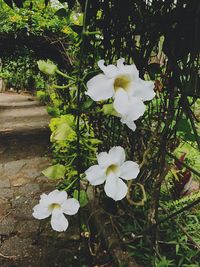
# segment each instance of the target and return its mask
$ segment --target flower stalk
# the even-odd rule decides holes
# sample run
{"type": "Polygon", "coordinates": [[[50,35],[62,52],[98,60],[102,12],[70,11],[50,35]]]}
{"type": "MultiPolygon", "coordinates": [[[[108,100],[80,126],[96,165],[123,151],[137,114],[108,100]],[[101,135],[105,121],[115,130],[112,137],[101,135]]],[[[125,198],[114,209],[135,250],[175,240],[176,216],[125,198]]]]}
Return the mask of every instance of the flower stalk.
{"type": "MultiPolygon", "coordinates": [[[[88,4],[88,2],[90,1],[86,0],[85,4],[85,8],[83,16],[83,26],[81,36],[82,41],[80,45],[80,56],[78,72],[77,77],[77,102],[76,100],[77,108],[77,113],[76,132],[77,136],[76,145],[76,149],[77,155],[76,162],[78,189],[78,201],[80,201],[80,197],[81,185],[80,181],[81,177],[80,178],[81,172],[81,147],[80,140],[81,136],[80,129],[80,119],[82,110],[81,105],[81,98],[82,82],[81,78],[83,77],[83,62],[84,52],[85,40],[85,36],[84,34],[86,30],[86,20],[88,4]]],[[[81,236],[81,231],[82,231],[81,227],[80,212],[79,213],[79,224],[80,238],[81,236]]]]}

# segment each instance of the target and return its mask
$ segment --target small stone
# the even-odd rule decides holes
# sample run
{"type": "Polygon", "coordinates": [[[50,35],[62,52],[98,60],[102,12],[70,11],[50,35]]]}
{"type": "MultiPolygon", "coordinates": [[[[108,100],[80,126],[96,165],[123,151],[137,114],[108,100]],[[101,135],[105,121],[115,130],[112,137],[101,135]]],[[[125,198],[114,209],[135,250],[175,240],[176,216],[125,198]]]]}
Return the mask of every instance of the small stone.
{"type": "Polygon", "coordinates": [[[36,193],[40,191],[40,189],[39,185],[34,183],[35,184],[27,184],[18,188],[15,193],[16,196],[23,195],[25,196],[30,195],[34,195],[32,194],[36,193]]]}
{"type": "Polygon", "coordinates": [[[0,221],[2,217],[8,213],[8,211],[11,207],[11,205],[6,198],[0,198],[0,221]]]}
{"type": "Polygon", "coordinates": [[[40,222],[36,220],[27,220],[25,221],[21,221],[17,224],[16,231],[21,235],[19,236],[28,237],[32,234],[36,234],[39,230],[40,222]]]}
{"type": "Polygon", "coordinates": [[[12,206],[14,209],[18,207],[18,206],[22,206],[21,207],[28,203],[29,199],[25,196],[23,196],[19,195],[15,197],[12,201],[12,206]]]}
{"type": "MultiPolygon", "coordinates": [[[[39,265],[35,264],[35,261],[37,261],[37,256],[36,258],[32,257],[33,253],[34,255],[36,251],[39,257],[39,248],[35,248],[32,244],[32,240],[29,238],[23,239],[17,236],[13,237],[12,237],[4,241],[1,247],[1,253],[7,255],[13,255],[17,257],[19,258],[17,259],[22,259],[27,257],[31,258],[33,264],[34,261],[34,267],[39,265]]],[[[33,266],[33,265],[26,265],[29,266],[33,266]]],[[[21,265],[16,265],[19,266],[23,266],[21,265]]],[[[31,262],[29,263],[30,264],[31,264],[31,262]]]]}
{"type": "Polygon", "coordinates": [[[30,181],[29,180],[23,177],[20,177],[16,179],[11,181],[11,186],[16,187],[18,187],[26,184],[30,181]]]}
{"type": "Polygon", "coordinates": [[[12,178],[17,176],[16,175],[26,164],[26,162],[22,160],[19,160],[10,162],[4,164],[4,172],[7,177],[9,177],[9,179],[14,179],[12,178]]]}
{"type": "Polygon", "coordinates": [[[16,200],[16,198],[12,203],[13,209],[14,209],[12,214],[17,218],[20,219],[20,218],[25,220],[26,219],[33,219],[32,212],[33,214],[33,208],[37,203],[38,205],[38,200],[34,198],[29,196],[30,197],[21,196],[21,197],[16,200]]]}
{"type": "Polygon", "coordinates": [[[0,226],[0,235],[9,235],[14,232],[16,221],[13,217],[9,216],[6,217],[1,221],[0,226]]]}
{"type": "Polygon", "coordinates": [[[10,183],[9,179],[5,179],[7,180],[0,180],[0,189],[5,188],[10,188],[10,183]]]}
{"type": "Polygon", "coordinates": [[[4,175],[4,164],[0,164],[0,174],[1,180],[4,175]]]}
{"type": "Polygon", "coordinates": [[[13,198],[13,193],[12,189],[6,188],[2,188],[0,191],[0,198],[8,198],[9,199],[13,198]]]}

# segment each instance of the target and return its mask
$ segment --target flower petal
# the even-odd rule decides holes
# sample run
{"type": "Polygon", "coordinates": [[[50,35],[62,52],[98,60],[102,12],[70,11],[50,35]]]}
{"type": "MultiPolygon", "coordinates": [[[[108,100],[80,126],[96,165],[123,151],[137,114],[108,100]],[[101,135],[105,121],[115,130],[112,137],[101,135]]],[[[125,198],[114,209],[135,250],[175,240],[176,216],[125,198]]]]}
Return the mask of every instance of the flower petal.
{"type": "Polygon", "coordinates": [[[113,105],[116,111],[122,115],[125,115],[127,113],[128,109],[129,99],[128,95],[125,90],[121,89],[118,89],[116,93],[115,94],[114,99],[115,97],[113,105]]]}
{"type": "Polygon", "coordinates": [[[47,194],[43,193],[44,194],[40,195],[40,199],[39,203],[43,206],[48,206],[50,203],[49,198],[47,194]]]}
{"type": "Polygon", "coordinates": [[[128,161],[124,162],[122,166],[120,168],[120,177],[126,180],[130,180],[136,178],[139,173],[140,169],[139,171],[139,165],[136,163],[132,161],[128,161]]]}
{"type": "Polygon", "coordinates": [[[117,67],[119,68],[123,68],[124,67],[124,63],[125,59],[123,58],[121,58],[117,60],[117,67]]]}
{"type": "Polygon", "coordinates": [[[107,152],[102,152],[97,155],[97,160],[100,167],[104,169],[105,168],[106,168],[113,163],[112,160],[107,152]]]}
{"type": "Polygon", "coordinates": [[[95,101],[97,101],[106,100],[110,98],[114,95],[113,80],[108,78],[104,75],[103,74],[99,74],[94,77],[87,82],[87,86],[88,90],[85,94],[89,96],[95,101]]]}
{"type": "Polygon", "coordinates": [[[139,80],[139,72],[134,64],[130,65],[124,65],[124,58],[120,58],[117,62],[117,66],[121,74],[123,75],[125,74],[130,76],[130,78],[134,83],[139,80]]]}
{"type": "Polygon", "coordinates": [[[106,61],[102,60],[99,60],[98,63],[99,68],[101,69],[108,78],[114,78],[118,73],[118,68],[114,65],[109,65],[105,66],[104,63],[106,61]]]}
{"type": "Polygon", "coordinates": [[[107,178],[104,189],[107,196],[111,198],[116,201],[123,199],[126,195],[128,190],[127,185],[119,178],[117,178],[113,175],[111,175],[107,178]]]}
{"type": "Polygon", "coordinates": [[[134,121],[130,121],[125,118],[121,118],[121,120],[120,120],[122,123],[127,125],[127,127],[128,127],[133,131],[137,130],[136,129],[136,123],[135,125],[134,121]]]}
{"type": "Polygon", "coordinates": [[[142,101],[146,101],[151,100],[153,99],[155,95],[154,88],[154,82],[150,81],[145,81],[141,79],[139,79],[139,82],[135,84],[134,93],[134,95],[141,99],[142,101]]]}
{"type": "Polygon", "coordinates": [[[62,204],[65,200],[66,202],[67,196],[67,195],[66,191],[60,191],[56,189],[56,190],[53,191],[48,194],[49,202],[49,204],[54,203],[62,204]]]}
{"type": "Polygon", "coordinates": [[[96,165],[92,166],[85,171],[86,177],[87,180],[93,185],[99,185],[105,182],[106,178],[105,172],[98,166],[100,165],[96,165]]]}
{"type": "Polygon", "coordinates": [[[79,209],[80,205],[78,201],[79,200],[73,199],[75,198],[71,198],[69,199],[68,199],[63,203],[61,207],[62,207],[63,212],[68,215],[73,215],[77,213],[79,209]]]}
{"type": "Polygon", "coordinates": [[[45,206],[47,207],[40,205],[42,204],[40,204],[36,205],[33,209],[33,214],[32,212],[33,217],[36,217],[34,218],[41,220],[39,219],[43,219],[49,217],[51,215],[51,211],[48,210],[48,206],[45,206]]]}
{"type": "Polygon", "coordinates": [[[57,209],[54,209],[52,213],[51,221],[51,225],[54,230],[59,232],[66,231],[66,228],[67,230],[69,224],[68,221],[61,211],[57,209]]]}
{"type": "Polygon", "coordinates": [[[131,97],[130,99],[129,97],[129,103],[127,108],[126,119],[126,120],[130,121],[134,121],[136,120],[143,115],[146,109],[146,106],[144,104],[139,98],[135,97],[131,97]]]}
{"type": "Polygon", "coordinates": [[[123,163],[125,160],[125,153],[124,149],[120,146],[114,146],[116,147],[112,147],[109,151],[109,155],[112,160],[112,164],[115,163],[117,163],[119,165],[123,164],[123,163]]]}

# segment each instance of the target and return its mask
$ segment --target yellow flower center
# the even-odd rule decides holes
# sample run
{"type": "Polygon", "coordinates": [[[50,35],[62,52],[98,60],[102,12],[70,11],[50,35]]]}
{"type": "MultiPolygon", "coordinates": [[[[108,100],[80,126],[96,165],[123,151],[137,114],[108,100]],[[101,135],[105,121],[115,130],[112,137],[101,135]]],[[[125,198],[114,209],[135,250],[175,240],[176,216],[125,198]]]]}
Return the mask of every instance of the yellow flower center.
{"type": "Polygon", "coordinates": [[[110,173],[116,173],[119,169],[119,167],[117,165],[113,164],[109,166],[106,170],[106,173],[107,177],[110,173]]]}
{"type": "Polygon", "coordinates": [[[51,206],[50,204],[48,209],[51,211],[53,211],[55,209],[60,209],[61,207],[61,205],[57,203],[52,203],[51,206]]]}
{"type": "Polygon", "coordinates": [[[122,89],[126,91],[129,91],[131,81],[130,80],[128,76],[126,75],[121,75],[117,77],[114,82],[114,90],[116,91],[121,88],[122,89]]]}

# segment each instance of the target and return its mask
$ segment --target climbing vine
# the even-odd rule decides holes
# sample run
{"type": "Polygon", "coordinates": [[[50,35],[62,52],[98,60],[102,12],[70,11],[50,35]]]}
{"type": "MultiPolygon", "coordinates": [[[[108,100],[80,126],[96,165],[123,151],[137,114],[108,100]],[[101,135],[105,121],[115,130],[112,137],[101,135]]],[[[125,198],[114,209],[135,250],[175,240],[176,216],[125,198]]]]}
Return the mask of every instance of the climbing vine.
{"type": "MultiPolygon", "coordinates": [[[[177,254],[177,260],[160,256],[160,252],[166,244],[159,242],[159,236],[163,236],[163,227],[168,228],[171,220],[182,220],[181,215],[199,204],[199,194],[193,192],[200,188],[194,182],[199,181],[198,160],[199,138],[198,89],[199,80],[198,73],[199,50],[191,44],[190,40],[197,45],[198,27],[196,22],[198,3],[194,1],[176,1],[141,1],[86,1],[66,1],[78,14],[78,25],[68,25],[67,30],[76,32],[69,53],[70,68],[62,68],[58,63],[47,60],[38,61],[38,68],[49,77],[59,77],[61,80],[52,80],[48,88],[40,92],[40,96],[48,97],[50,114],[54,116],[50,122],[51,136],[54,159],[53,165],[42,172],[50,179],[59,179],[57,189],[47,195],[42,195],[40,202],[34,209],[33,215],[40,220],[51,215],[51,226],[58,231],[65,231],[69,226],[64,214],[73,215],[88,203],[86,189],[91,185],[95,187],[96,196],[119,209],[123,215],[112,219],[112,225],[126,236],[126,242],[132,254],[136,257],[139,249],[144,251],[139,259],[149,265],[149,255],[156,256],[155,266],[181,266],[182,262],[187,265],[189,260],[177,254]],[[186,16],[191,17],[191,24],[184,28],[186,16]],[[186,200],[189,204],[182,207],[186,200]],[[67,200],[67,195],[72,196],[67,200]]],[[[176,222],[177,228],[188,237],[187,231],[176,222]]],[[[176,248],[177,253],[180,251],[181,241],[179,231],[177,237],[180,243],[176,248]]],[[[198,262],[198,255],[191,253],[190,257],[198,262]]],[[[189,234],[190,241],[198,249],[196,242],[189,234]]],[[[189,243],[187,248],[182,247],[183,252],[191,249],[189,243]]],[[[174,232],[170,230],[169,236],[173,236],[174,232]]],[[[199,219],[199,211],[195,217],[199,219]]]]}

